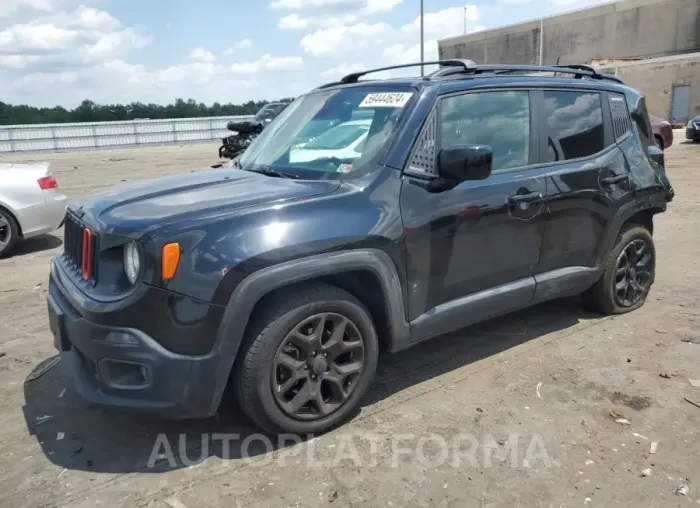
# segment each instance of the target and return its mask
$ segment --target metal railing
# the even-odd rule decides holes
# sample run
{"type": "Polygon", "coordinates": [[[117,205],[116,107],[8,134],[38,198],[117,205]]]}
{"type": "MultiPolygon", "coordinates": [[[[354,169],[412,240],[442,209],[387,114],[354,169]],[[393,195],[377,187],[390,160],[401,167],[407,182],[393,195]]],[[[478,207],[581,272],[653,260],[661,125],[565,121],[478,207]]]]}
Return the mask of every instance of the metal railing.
{"type": "Polygon", "coordinates": [[[218,140],[230,134],[225,125],[230,121],[252,119],[251,115],[245,116],[206,117],[176,119],[73,123],[0,126],[0,153],[39,151],[67,151],[89,149],[200,142],[218,140]]]}

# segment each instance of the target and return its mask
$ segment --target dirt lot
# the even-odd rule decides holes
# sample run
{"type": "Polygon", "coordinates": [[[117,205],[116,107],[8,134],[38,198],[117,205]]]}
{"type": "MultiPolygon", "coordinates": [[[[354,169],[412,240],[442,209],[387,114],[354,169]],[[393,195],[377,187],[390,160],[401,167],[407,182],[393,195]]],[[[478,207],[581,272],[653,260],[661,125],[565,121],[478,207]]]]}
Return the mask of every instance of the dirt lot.
{"type": "MultiPolygon", "coordinates": [[[[659,259],[657,281],[644,308],[630,315],[605,319],[582,312],[574,301],[557,301],[445,337],[381,361],[378,379],[361,413],[346,426],[330,434],[302,442],[261,436],[228,404],[216,420],[187,422],[161,422],[88,407],[74,394],[62,361],[36,380],[25,380],[37,367],[55,356],[46,318],[45,290],[49,261],[61,247],[61,234],[28,242],[14,258],[0,261],[0,506],[110,506],[196,507],[207,506],[388,506],[561,507],[584,506],[676,507],[700,504],[700,409],[684,398],[700,403],[700,390],[688,380],[700,380],[700,269],[695,258],[700,249],[700,147],[683,144],[677,131],[677,145],[669,149],[667,169],[678,195],[667,213],[657,219],[655,234],[659,259]]],[[[71,197],[124,180],[184,171],[213,162],[214,144],[12,158],[16,160],[52,160],[62,187],[71,197]]]]}

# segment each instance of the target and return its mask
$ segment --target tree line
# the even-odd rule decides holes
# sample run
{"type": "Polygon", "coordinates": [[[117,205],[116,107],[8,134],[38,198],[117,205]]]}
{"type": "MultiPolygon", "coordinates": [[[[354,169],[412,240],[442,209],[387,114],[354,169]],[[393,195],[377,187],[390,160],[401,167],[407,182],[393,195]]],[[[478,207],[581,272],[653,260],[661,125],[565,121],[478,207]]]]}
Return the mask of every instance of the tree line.
{"type": "MultiPolygon", "coordinates": [[[[133,102],[129,104],[105,104],[101,105],[89,100],[84,100],[77,108],[69,109],[59,106],[48,108],[41,108],[25,105],[13,105],[0,102],[0,125],[60,123],[83,122],[118,121],[142,119],[168,119],[215,116],[248,115],[254,114],[269,101],[250,101],[240,104],[223,104],[216,102],[210,106],[197,102],[193,99],[177,99],[173,104],[163,105],[148,103],[133,102]]],[[[293,98],[283,98],[281,102],[290,102],[293,98]]]]}

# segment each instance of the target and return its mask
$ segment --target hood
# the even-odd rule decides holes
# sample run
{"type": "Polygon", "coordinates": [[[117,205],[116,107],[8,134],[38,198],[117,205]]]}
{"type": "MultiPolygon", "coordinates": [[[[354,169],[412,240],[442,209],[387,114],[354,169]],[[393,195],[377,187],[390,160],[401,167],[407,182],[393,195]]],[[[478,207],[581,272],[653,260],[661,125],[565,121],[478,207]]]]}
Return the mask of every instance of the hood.
{"type": "Polygon", "coordinates": [[[339,181],[302,181],[272,177],[236,169],[210,169],[200,171],[123,184],[83,196],[72,201],[68,208],[76,211],[89,224],[96,226],[99,230],[123,236],[135,237],[166,225],[211,214],[240,211],[246,208],[267,204],[282,204],[291,200],[334,192],[339,187],[339,181]]]}

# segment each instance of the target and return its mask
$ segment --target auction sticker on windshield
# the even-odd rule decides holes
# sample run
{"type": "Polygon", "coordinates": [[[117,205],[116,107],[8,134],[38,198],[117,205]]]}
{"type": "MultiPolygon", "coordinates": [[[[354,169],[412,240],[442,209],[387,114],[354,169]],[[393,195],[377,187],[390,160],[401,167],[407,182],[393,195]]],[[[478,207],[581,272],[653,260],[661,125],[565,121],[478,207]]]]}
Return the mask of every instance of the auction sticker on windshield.
{"type": "Polygon", "coordinates": [[[374,93],[368,94],[360,104],[359,107],[369,108],[370,107],[390,107],[399,108],[404,107],[413,94],[410,92],[398,92],[394,93],[374,93]]]}

